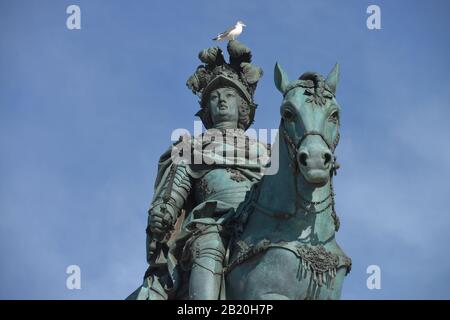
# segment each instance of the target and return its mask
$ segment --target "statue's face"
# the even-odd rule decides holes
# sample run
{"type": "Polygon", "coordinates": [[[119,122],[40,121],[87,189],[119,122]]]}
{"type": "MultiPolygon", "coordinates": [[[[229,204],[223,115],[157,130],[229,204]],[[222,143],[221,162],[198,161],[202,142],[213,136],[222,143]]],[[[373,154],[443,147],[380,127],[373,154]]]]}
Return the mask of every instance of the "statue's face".
{"type": "Polygon", "coordinates": [[[209,105],[211,117],[213,123],[213,127],[215,127],[219,124],[226,122],[233,126],[237,128],[239,117],[239,98],[238,94],[235,89],[231,88],[220,88],[211,92],[209,99],[209,105]]]}

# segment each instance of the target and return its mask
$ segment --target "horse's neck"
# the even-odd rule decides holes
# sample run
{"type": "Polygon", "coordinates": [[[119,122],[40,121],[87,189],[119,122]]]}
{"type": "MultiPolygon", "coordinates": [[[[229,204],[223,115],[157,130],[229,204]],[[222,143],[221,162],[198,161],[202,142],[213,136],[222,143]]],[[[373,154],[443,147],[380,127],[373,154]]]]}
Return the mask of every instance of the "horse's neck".
{"type": "Polygon", "coordinates": [[[296,193],[296,184],[293,170],[291,168],[292,164],[288,158],[286,146],[282,138],[278,136],[277,142],[272,148],[273,151],[278,152],[278,159],[275,159],[276,155],[272,152],[271,164],[272,166],[277,165],[278,169],[275,174],[265,175],[260,182],[259,189],[258,203],[264,207],[276,209],[276,210],[286,212],[295,212],[297,194],[296,193]],[[278,164],[273,163],[278,160],[278,164]]]}
{"type": "MultiPolygon", "coordinates": [[[[307,182],[301,173],[295,173],[293,169],[295,165],[291,160],[288,155],[287,147],[282,136],[278,138],[279,149],[279,165],[277,173],[273,175],[265,175],[260,183],[258,201],[258,205],[275,213],[286,213],[290,215],[295,214],[295,219],[302,219],[301,226],[310,227],[319,234],[320,238],[322,232],[324,237],[328,237],[330,232],[323,232],[317,226],[321,225],[334,223],[331,217],[332,205],[315,217],[306,217],[304,209],[305,205],[304,200],[311,202],[320,202],[327,198],[325,202],[332,201],[330,194],[332,192],[330,180],[323,186],[317,187],[307,182]]],[[[291,219],[285,221],[290,224],[291,219]]]]}

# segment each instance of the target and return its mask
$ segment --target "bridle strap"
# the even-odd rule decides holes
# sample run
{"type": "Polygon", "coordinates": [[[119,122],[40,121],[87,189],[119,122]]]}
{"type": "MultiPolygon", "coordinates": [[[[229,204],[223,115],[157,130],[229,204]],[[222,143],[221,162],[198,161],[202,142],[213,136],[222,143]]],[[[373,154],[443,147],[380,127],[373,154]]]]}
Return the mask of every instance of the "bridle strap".
{"type": "Polygon", "coordinates": [[[334,151],[332,147],[329,144],[325,138],[320,132],[316,131],[312,130],[314,131],[306,131],[299,140],[297,144],[296,145],[296,149],[298,149],[303,141],[307,136],[313,135],[317,135],[321,137],[322,139],[326,144],[330,150],[334,153],[334,151]]]}
{"type": "Polygon", "coordinates": [[[297,165],[298,166],[296,157],[297,155],[297,151],[307,136],[314,135],[320,136],[327,146],[332,153],[333,158],[332,159],[332,173],[336,174],[337,167],[336,166],[336,158],[334,154],[335,148],[328,143],[323,134],[317,131],[313,130],[304,132],[302,136],[298,140],[297,142],[294,142],[288,133],[285,127],[283,119],[281,125],[283,138],[287,146],[289,157],[294,166],[295,170],[298,171],[297,165]]]}

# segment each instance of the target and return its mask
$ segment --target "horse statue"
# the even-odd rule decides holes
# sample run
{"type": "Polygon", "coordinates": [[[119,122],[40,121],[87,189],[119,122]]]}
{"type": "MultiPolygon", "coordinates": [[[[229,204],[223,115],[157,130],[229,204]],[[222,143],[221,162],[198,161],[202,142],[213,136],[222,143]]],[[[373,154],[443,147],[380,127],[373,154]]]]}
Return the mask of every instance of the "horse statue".
{"type": "Polygon", "coordinates": [[[287,75],[277,62],[274,75],[276,87],[283,95],[280,111],[282,116],[278,133],[279,167],[277,174],[264,176],[259,183],[255,184],[240,206],[231,222],[235,231],[230,242],[230,253],[227,259],[225,273],[226,299],[339,299],[344,279],[351,267],[351,262],[336,242],[335,235],[339,228],[339,221],[334,208],[334,196],[332,180],[338,167],[334,153],[339,140],[339,119],[340,107],[335,97],[339,74],[339,67],[337,63],[326,79],[318,73],[306,72],[297,80],[290,82],[287,75]]]}

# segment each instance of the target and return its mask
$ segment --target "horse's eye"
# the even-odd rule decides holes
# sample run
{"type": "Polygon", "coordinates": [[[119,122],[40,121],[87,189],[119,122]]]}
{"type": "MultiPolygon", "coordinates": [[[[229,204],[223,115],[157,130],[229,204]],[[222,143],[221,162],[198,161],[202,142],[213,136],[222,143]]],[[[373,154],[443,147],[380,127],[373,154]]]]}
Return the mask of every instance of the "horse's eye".
{"type": "Polygon", "coordinates": [[[333,111],[331,115],[329,117],[329,121],[336,123],[340,122],[339,121],[339,115],[338,111],[333,111]]]}
{"type": "Polygon", "coordinates": [[[283,118],[287,121],[291,122],[295,120],[295,114],[291,111],[287,109],[283,111],[283,118]]]}

